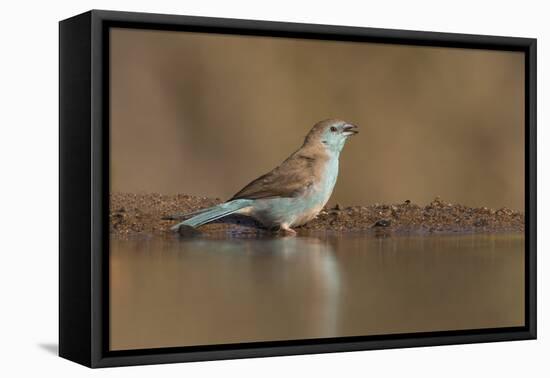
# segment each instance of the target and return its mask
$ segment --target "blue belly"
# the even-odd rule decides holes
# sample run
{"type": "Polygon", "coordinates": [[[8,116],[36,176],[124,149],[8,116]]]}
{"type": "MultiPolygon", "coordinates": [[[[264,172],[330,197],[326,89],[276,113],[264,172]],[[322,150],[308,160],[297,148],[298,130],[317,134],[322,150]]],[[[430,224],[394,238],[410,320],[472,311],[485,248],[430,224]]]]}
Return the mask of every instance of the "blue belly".
{"type": "Polygon", "coordinates": [[[251,215],[257,219],[267,227],[278,227],[284,223],[290,227],[296,225],[300,225],[313,218],[316,214],[315,210],[322,207],[320,201],[314,199],[296,198],[273,198],[275,199],[256,200],[251,215]]]}

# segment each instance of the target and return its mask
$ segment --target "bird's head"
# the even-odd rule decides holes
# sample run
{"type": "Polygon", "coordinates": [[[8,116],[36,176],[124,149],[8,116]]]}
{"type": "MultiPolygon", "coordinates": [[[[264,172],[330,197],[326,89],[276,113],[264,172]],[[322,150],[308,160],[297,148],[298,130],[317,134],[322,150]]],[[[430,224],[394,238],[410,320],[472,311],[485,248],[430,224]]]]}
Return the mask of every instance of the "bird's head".
{"type": "Polygon", "coordinates": [[[307,135],[305,139],[304,145],[310,145],[312,146],[317,145],[323,146],[329,150],[335,152],[340,152],[344,146],[347,138],[358,133],[357,126],[341,120],[333,119],[328,119],[319,122],[313,126],[313,127],[307,135]]]}

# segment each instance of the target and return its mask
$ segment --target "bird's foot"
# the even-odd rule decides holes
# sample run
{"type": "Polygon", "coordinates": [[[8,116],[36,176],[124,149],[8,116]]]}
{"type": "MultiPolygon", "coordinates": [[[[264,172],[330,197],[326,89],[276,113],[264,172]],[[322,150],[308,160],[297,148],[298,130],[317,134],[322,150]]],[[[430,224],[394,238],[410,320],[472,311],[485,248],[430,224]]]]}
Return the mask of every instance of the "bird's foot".
{"type": "Polygon", "coordinates": [[[283,225],[281,225],[278,231],[281,234],[287,236],[294,236],[298,233],[297,232],[284,223],[283,225]]]}

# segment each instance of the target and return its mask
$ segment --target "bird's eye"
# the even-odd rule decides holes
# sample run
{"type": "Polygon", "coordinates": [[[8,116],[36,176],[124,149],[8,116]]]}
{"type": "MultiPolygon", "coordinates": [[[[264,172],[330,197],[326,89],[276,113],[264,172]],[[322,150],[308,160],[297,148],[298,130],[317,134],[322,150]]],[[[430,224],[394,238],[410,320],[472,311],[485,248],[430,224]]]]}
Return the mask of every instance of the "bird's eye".
{"type": "Polygon", "coordinates": [[[331,127],[330,128],[331,133],[332,132],[336,132],[337,130],[337,128],[333,126],[331,127]]]}

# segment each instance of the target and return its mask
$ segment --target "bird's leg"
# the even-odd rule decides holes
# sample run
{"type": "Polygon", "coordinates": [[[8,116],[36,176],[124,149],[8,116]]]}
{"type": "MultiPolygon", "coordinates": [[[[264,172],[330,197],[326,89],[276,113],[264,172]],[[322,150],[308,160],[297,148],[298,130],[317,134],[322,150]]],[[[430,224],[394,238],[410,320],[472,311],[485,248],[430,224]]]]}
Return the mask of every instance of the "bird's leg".
{"type": "Polygon", "coordinates": [[[286,224],[281,224],[279,230],[279,232],[285,235],[294,236],[298,233],[286,224]]]}

